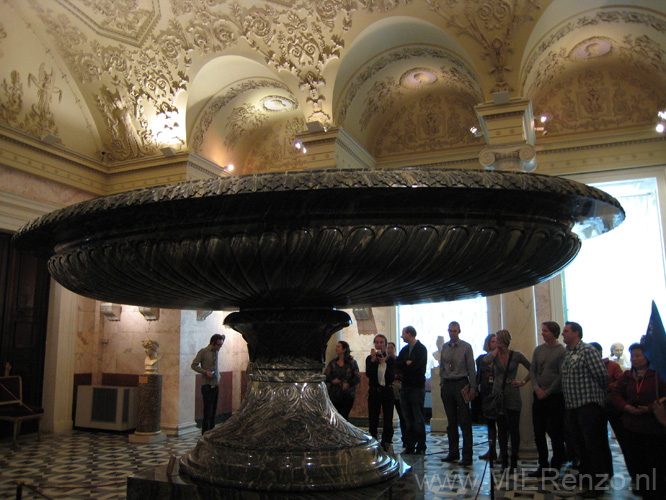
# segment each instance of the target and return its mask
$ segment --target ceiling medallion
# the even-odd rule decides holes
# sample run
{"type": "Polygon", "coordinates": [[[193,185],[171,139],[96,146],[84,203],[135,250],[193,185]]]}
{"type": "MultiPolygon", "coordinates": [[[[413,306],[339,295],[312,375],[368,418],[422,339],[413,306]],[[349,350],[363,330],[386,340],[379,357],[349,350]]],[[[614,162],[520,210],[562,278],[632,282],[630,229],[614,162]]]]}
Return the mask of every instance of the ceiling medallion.
{"type": "Polygon", "coordinates": [[[591,37],[577,44],[570,53],[571,58],[579,60],[586,60],[604,56],[610,53],[613,48],[613,42],[611,39],[604,37],[591,37]]]}
{"type": "Polygon", "coordinates": [[[269,95],[261,99],[261,104],[265,110],[273,112],[287,111],[291,111],[297,107],[297,103],[293,100],[284,96],[273,95],[269,95]]]}
{"type": "Polygon", "coordinates": [[[400,79],[400,84],[405,87],[410,88],[416,88],[431,84],[437,81],[437,77],[432,70],[425,68],[414,68],[403,74],[400,79]]]}

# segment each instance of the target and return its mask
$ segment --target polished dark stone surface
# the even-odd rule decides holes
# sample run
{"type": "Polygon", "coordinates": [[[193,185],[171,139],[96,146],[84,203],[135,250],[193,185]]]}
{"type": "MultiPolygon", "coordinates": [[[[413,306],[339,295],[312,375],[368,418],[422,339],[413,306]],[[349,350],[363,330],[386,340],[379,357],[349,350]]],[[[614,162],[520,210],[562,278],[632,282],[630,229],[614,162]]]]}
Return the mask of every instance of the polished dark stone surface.
{"type": "Polygon", "coordinates": [[[238,307],[335,307],[440,301],[495,294],[533,285],[557,273],[573,259],[581,246],[578,234],[600,234],[621,223],[625,215],[616,200],[600,190],[562,178],[513,172],[428,169],[314,171],[268,174],[196,181],[128,192],[84,202],[47,215],[21,229],[14,238],[14,245],[50,256],[50,270],[55,279],[75,293],[105,301],[168,308],[217,310],[238,307]]]}
{"type": "Polygon", "coordinates": [[[462,171],[435,169],[400,169],[392,170],[345,170],[294,172],[206,180],[139,190],[92,200],[47,215],[21,229],[14,238],[14,245],[49,256],[49,271],[59,283],[80,295],[117,303],[180,309],[241,309],[224,320],[247,340],[250,357],[248,392],[239,411],[231,419],[207,433],[179,463],[186,474],[210,484],[264,491],[304,491],[354,488],[392,481],[400,472],[399,462],[383,451],[376,441],[344,420],[332,407],[321,374],[326,343],[332,334],[349,324],[350,317],[335,307],[370,305],[375,306],[459,299],[506,292],[533,285],[557,273],[575,257],[581,246],[580,239],[611,230],[623,220],[625,214],[615,199],[601,191],[573,181],[541,175],[493,171],[462,171]]]}
{"type": "Polygon", "coordinates": [[[335,491],[290,493],[249,491],[242,489],[225,488],[204,482],[194,480],[184,474],[168,475],[166,465],[143,470],[128,477],[127,486],[127,500],[134,500],[189,499],[202,500],[319,500],[329,499],[333,496],[338,500],[370,500],[380,498],[390,495],[392,488],[404,473],[411,467],[399,458],[399,473],[390,480],[371,486],[335,491]]]}
{"type": "Polygon", "coordinates": [[[139,377],[138,394],[138,415],[136,432],[147,433],[159,432],[161,428],[161,412],[162,390],[162,375],[156,374],[144,374],[139,377]]]}

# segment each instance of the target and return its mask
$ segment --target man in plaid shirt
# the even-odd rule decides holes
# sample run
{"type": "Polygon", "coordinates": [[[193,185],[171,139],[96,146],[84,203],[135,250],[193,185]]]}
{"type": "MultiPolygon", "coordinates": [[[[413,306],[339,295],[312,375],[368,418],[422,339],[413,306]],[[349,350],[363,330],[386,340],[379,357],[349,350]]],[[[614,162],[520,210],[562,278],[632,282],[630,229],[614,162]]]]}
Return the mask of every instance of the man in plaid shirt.
{"type": "Polygon", "coordinates": [[[581,341],[583,334],[581,325],[574,322],[566,322],[562,335],[563,340],[567,347],[566,355],[562,367],[562,385],[565,401],[567,423],[572,434],[572,441],[577,447],[581,461],[580,474],[580,486],[588,490],[583,494],[583,498],[596,498],[608,489],[607,483],[613,475],[612,459],[608,441],[607,422],[604,412],[605,394],[608,383],[607,371],[598,352],[591,346],[581,341]]]}

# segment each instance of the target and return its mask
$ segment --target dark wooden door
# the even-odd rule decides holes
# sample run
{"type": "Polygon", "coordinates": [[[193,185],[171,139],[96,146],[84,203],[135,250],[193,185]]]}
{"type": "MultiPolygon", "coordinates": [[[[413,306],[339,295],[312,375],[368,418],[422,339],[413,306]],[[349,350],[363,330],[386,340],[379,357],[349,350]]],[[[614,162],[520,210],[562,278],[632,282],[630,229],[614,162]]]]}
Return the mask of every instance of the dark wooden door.
{"type": "MultiPolygon", "coordinates": [[[[18,251],[11,247],[11,235],[0,232],[0,374],[4,375],[6,363],[11,365],[11,374],[21,376],[23,381],[23,398],[26,403],[41,406],[44,370],[46,329],[50,280],[45,260],[18,251]]],[[[30,427],[26,422],[26,431],[31,431],[30,427]]]]}

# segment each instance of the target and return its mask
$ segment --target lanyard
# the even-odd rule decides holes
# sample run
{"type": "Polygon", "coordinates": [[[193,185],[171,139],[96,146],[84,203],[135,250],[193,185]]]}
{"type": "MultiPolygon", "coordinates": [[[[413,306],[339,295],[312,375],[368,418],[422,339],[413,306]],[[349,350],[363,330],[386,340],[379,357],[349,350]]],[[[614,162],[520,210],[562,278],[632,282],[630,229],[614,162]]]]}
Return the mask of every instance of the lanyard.
{"type": "Polygon", "coordinates": [[[643,383],[645,379],[645,373],[642,378],[641,376],[640,386],[637,379],[635,380],[637,392],[637,398],[640,394],[640,391],[642,387],[643,383]]]}

